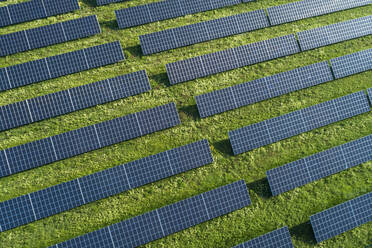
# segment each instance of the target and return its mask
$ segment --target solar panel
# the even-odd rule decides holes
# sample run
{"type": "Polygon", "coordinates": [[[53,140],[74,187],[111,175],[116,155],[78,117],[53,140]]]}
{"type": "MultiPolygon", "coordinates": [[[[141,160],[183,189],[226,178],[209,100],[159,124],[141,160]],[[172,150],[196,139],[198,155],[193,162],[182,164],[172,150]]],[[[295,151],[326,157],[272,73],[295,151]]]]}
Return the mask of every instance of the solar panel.
{"type": "Polygon", "coordinates": [[[294,248],[288,228],[289,227],[283,227],[281,228],[246,242],[234,247],[235,248],[289,248],[294,248]]]}
{"type": "Polygon", "coordinates": [[[171,84],[175,84],[214,74],[257,63],[293,54],[300,52],[298,44],[294,35],[289,35],[267,40],[234,48],[193,58],[170,63],[166,65],[167,74],[171,84]]]}
{"type": "Polygon", "coordinates": [[[370,89],[367,89],[367,91],[369,98],[371,104],[372,102],[372,88],[368,88],[370,89]]]}
{"type": "Polygon", "coordinates": [[[69,41],[94,35],[101,32],[97,17],[95,15],[68,21],[26,30],[0,36],[0,56],[4,56],[34,49],[48,46],[69,41]]]}
{"type": "Polygon", "coordinates": [[[0,90],[6,90],[58,77],[98,67],[118,62],[124,60],[124,55],[119,41],[117,41],[67,53],[28,62],[4,68],[0,68],[0,80],[1,78],[0,90]]]}
{"type": "Polygon", "coordinates": [[[367,97],[363,90],[359,92],[348,95],[329,101],[325,102],[303,109],[258,123],[254,124],[235,130],[229,132],[229,138],[235,155],[266,145],[274,143],[281,140],[333,123],[364,113],[369,112],[370,108],[367,97]]]}
{"type": "Polygon", "coordinates": [[[94,106],[108,102],[150,91],[151,87],[146,72],[143,70],[140,71],[112,78],[54,93],[3,106],[0,106],[0,119],[2,123],[0,127],[0,131],[10,129],[19,126],[42,120],[94,106]]]}
{"type": "Polygon", "coordinates": [[[356,198],[335,206],[326,210],[311,216],[310,220],[317,242],[321,242],[359,226],[365,223],[372,221],[372,192],[366,194],[356,198]]]}
{"type": "Polygon", "coordinates": [[[351,54],[340,57],[333,59],[331,59],[331,64],[334,74],[337,79],[341,78],[362,72],[367,71],[372,69],[372,49],[367,49],[369,50],[366,50],[351,54]]]}
{"type": "Polygon", "coordinates": [[[176,148],[154,155],[108,169],[36,192],[0,203],[0,225],[3,231],[41,219],[94,201],[154,182],[213,162],[211,151],[207,140],[203,140],[176,148]]]}
{"type": "Polygon", "coordinates": [[[326,26],[297,33],[300,46],[302,50],[308,50],[344,41],[361,37],[372,34],[371,25],[372,27],[372,16],[367,16],[361,18],[350,20],[344,22],[340,22],[335,24],[326,26]]]}
{"type": "Polygon", "coordinates": [[[121,117],[57,135],[0,151],[6,160],[2,165],[0,177],[6,176],[30,169],[93,150],[148,134],[157,131],[172,127],[179,124],[180,120],[174,103],[164,105],[121,117]]]}
{"type": "Polygon", "coordinates": [[[148,4],[117,10],[115,12],[119,28],[126,28],[140,25],[153,22],[169,19],[177,17],[206,11],[234,5],[241,3],[241,0],[207,0],[203,1],[199,0],[166,0],[164,1],[156,2],[148,4]]]}
{"type": "Polygon", "coordinates": [[[175,28],[153,33],[142,35],[139,37],[142,50],[145,55],[151,54],[176,48],[190,45],[206,41],[224,37],[232,35],[264,28],[270,26],[264,9],[262,9],[241,14],[226,17],[213,20],[175,28]]]}
{"type": "Polygon", "coordinates": [[[271,190],[274,196],[285,192],[295,188],[345,170],[365,162],[372,160],[372,155],[370,152],[372,148],[372,135],[370,135],[360,139],[341,145],[296,161],[292,162],[280,167],[267,171],[267,176],[271,190]]]}
{"type": "Polygon", "coordinates": [[[101,242],[102,238],[107,240],[107,247],[113,248],[118,247],[136,247],[147,243],[214,218],[231,212],[239,209],[251,204],[250,198],[244,181],[242,180],[204,193],[181,201],[155,210],[144,214],[104,228],[94,232],[86,234],[65,242],[58,244],[58,247],[100,247],[98,242],[101,242]]]}
{"type": "Polygon", "coordinates": [[[325,61],[320,63],[314,64],[263,78],[215,91],[201,95],[195,97],[199,113],[202,118],[251,104],[278,96],[309,87],[313,86],[333,80],[333,76],[327,61],[325,61]]]}
{"type": "Polygon", "coordinates": [[[269,20],[272,25],[276,25],[294,21],[326,14],[339,11],[353,8],[367,5],[372,3],[372,0],[356,0],[352,1],[348,0],[306,0],[302,1],[299,1],[283,5],[272,7],[267,9],[269,20]]]}
{"type": "Polygon", "coordinates": [[[33,0],[29,1],[10,5],[0,8],[0,27],[2,27],[14,24],[25,22],[48,17],[69,12],[80,9],[79,4],[77,0],[66,0],[62,1],[58,0],[33,0]]]}

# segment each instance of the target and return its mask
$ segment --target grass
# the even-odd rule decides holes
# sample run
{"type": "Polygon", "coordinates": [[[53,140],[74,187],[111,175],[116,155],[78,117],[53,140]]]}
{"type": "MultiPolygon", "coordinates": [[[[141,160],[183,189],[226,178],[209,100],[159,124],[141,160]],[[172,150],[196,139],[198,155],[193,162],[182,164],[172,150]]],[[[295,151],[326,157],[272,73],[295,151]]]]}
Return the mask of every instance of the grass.
{"type": "Polygon", "coordinates": [[[372,114],[368,113],[296,136],[234,157],[227,136],[228,131],[351,93],[372,87],[372,71],[366,72],[299,91],[204,119],[198,117],[194,96],[233,85],[366,49],[372,47],[372,36],[365,37],[238,69],[170,87],[165,71],[165,64],[171,62],[254,42],[372,14],[371,5],[233,36],[148,56],[142,56],[138,36],[147,33],[290,2],[295,0],[263,0],[121,30],[117,26],[113,10],[152,2],[152,0],[135,0],[96,8],[93,0],[81,1],[81,11],[7,27],[0,29],[0,35],[89,15],[97,14],[103,33],[92,37],[0,58],[0,68],[120,39],[127,61],[15,89],[0,93],[0,106],[143,69],[147,69],[153,90],[147,93],[35,123],[0,133],[0,149],[8,148],[174,101],[180,113],[182,124],[173,128],[111,146],[4,178],[0,178],[0,201],[4,201],[127,162],[206,138],[210,142],[215,162],[201,168],[70,210],[0,234],[0,247],[46,247],[175,202],[241,179],[246,181],[253,204],[245,208],[150,243],[143,247],[230,247],[288,224],[295,247],[366,247],[372,243],[372,223],[368,223],[317,245],[308,219],[311,215],[366,193],[372,191],[372,161],[274,197],[271,196],[265,172],[270,169],[372,133],[372,114]]]}

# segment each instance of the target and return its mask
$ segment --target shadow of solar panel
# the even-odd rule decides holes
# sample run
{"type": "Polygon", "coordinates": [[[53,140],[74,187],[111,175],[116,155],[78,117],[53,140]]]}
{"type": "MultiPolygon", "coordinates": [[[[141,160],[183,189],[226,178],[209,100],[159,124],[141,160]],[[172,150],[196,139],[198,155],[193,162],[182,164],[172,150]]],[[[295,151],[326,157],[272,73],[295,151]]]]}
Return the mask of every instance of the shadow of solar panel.
{"type": "Polygon", "coordinates": [[[12,174],[40,166],[62,159],[73,156],[119,142],[123,141],[153,132],[172,127],[180,123],[177,111],[174,103],[173,103],[140,112],[82,128],[47,138],[3,150],[7,156],[8,160],[8,164],[12,174]],[[140,125],[144,125],[148,128],[141,132],[139,129],[140,125]],[[131,127],[130,129],[125,125],[129,123],[131,127]],[[140,123],[148,119],[146,124],[140,123]],[[136,115],[141,116],[141,118],[136,119],[136,115]]]}
{"type": "Polygon", "coordinates": [[[163,20],[196,13],[219,8],[227,6],[235,5],[241,3],[241,0],[226,0],[222,1],[216,0],[208,0],[204,1],[200,0],[163,0],[165,1],[156,2],[138,6],[117,10],[116,9],[115,13],[119,28],[126,28],[140,25],[144,24],[163,20]]]}
{"type": "Polygon", "coordinates": [[[371,152],[372,146],[372,135],[369,135],[360,139],[344,144],[310,156],[267,171],[267,176],[272,193],[274,196],[309,183],[334,174],[363,163],[372,160],[372,156],[371,152]]]}
{"type": "Polygon", "coordinates": [[[366,5],[372,3],[372,0],[357,0],[353,1],[345,0],[306,0],[273,7],[267,9],[269,19],[272,25],[276,25],[294,21],[326,14],[343,10],[349,9],[366,5]],[[321,8],[318,6],[322,6],[321,8]]]}
{"type": "Polygon", "coordinates": [[[119,41],[117,41],[84,49],[58,55],[28,62],[4,68],[0,73],[0,77],[6,77],[8,79],[2,83],[1,88],[8,89],[17,87],[58,77],[77,72],[118,62],[124,60],[124,55],[119,41]],[[8,84],[10,87],[6,88],[8,84]]]}
{"type": "Polygon", "coordinates": [[[339,121],[364,113],[369,112],[370,108],[366,94],[362,91],[329,101],[287,114],[229,132],[229,138],[235,155],[269,144],[274,143],[280,140],[291,137],[295,135],[339,121]]]}
{"type": "Polygon", "coordinates": [[[362,72],[372,69],[372,49],[368,49],[363,51],[347,55],[333,59],[331,59],[331,64],[334,74],[337,79],[341,78],[362,72]]]}
{"type": "Polygon", "coordinates": [[[372,34],[371,25],[372,27],[372,16],[367,16],[361,18],[350,20],[319,28],[308,30],[301,32],[297,33],[300,46],[302,50],[308,50],[344,41],[361,37],[372,34]]]}
{"type": "Polygon", "coordinates": [[[56,248],[64,248],[70,247],[89,248],[93,247],[108,248],[115,248],[113,245],[111,236],[110,231],[107,227],[102,229],[98,230],[79,237],[54,246],[51,246],[51,248],[55,247],[56,248]]]}
{"type": "Polygon", "coordinates": [[[294,34],[281,37],[275,38],[230,49],[200,56],[167,64],[166,67],[167,73],[171,84],[175,84],[195,79],[201,77],[249,65],[297,53],[300,51],[294,34]]]}
{"type": "Polygon", "coordinates": [[[360,225],[368,222],[372,220],[372,192],[338,205],[316,214],[310,217],[310,221],[313,228],[316,240],[319,242],[326,240],[347,231],[352,229],[360,225]]]}
{"type": "MultiPolygon", "coordinates": [[[[244,181],[239,181],[204,193],[164,207],[104,228],[108,229],[112,238],[113,247],[136,247],[166,236],[170,234],[190,227],[203,222],[228,213],[246,206],[250,204],[250,198],[244,181]],[[214,211],[209,216],[208,210],[214,211]]],[[[90,233],[57,245],[60,247],[81,247],[80,239],[89,242],[91,234],[90,233]]],[[[94,246],[96,241],[93,238],[88,247],[94,246]]]]}
{"type": "Polygon", "coordinates": [[[282,248],[292,248],[294,247],[292,243],[291,237],[287,226],[279,229],[263,235],[246,242],[234,247],[235,248],[275,248],[273,247],[282,248]]]}
{"type": "Polygon", "coordinates": [[[70,12],[75,10],[80,9],[79,4],[77,0],[66,0],[62,1],[58,0],[34,0],[15,4],[13,4],[0,8],[0,27],[2,27],[10,25],[29,21],[59,14],[70,12]]]}
{"type": "Polygon", "coordinates": [[[142,50],[145,55],[185,46],[232,35],[251,31],[270,26],[264,10],[258,10],[241,14],[208,21],[166,30],[158,32],[142,35],[139,37],[142,50]]]}

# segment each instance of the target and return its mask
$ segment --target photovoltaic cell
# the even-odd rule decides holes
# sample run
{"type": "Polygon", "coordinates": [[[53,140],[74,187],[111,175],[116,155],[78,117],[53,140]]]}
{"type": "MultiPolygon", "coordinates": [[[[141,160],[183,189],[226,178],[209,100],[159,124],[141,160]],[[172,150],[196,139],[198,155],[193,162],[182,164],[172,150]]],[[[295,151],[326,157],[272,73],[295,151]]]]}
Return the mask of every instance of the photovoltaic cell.
{"type": "Polygon", "coordinates": [[[103,230],[108,230],[111,238],[110,248],[121,247],[136,247],[166,236],[173,233],[190,227],[214,218],[234,211],[251,204],[250,198],[244,181],[239,181],[204,193],[144,214],[104,228],[93,233],[89,233],[57,245],[60,247],[97,247],[97,243],[101,239],[97,237],[102,235],[103,230]],[[210,209],[219,214],[215,216],[212,211],[210,216],[209,214],[210,209]]]}
{"type": "Polygon", "coordinates": [[[145,55],[194,44],[223,37],[264,28],[270,26],[264,10],[263,9],[236,15],[194,24],[166,30],[158,32],[142,35],[139,37],[142,50],[145,55]]]}
{"type": "Polygon", "coordinates": [[[269,19],[271,24],[276,25],[294,21],[326,14],[339,11],[353,8],[367,5],[372,3],[372,0],[356,0],[352,1],[346,0],[305,0],[303,1],[299,1],[283,5],[272,7],[267,9],[269,19]]]}
{"type": "Polygon", "coordinates": [[[310,220],[317,242],[320,242],[328,239],[347,231],[359,226],[365,223],[372,221],[372,192],[366,194],[321,212],[311,216],[310,220]]]}
{"type": "Polygon", "coordinates": [[[371,104],[372,102],[372,88],[368,88],[370,89],[367,89],[367,91],[369,98],[371,104]]]}
{"type": "Polygon", "coordinates": [[[370,135],[365,137],[330,149],[310,156],[287,164],[283,166],[267,171],[267,176],[273,195],[277,195],[322,178],[350,168],[365,162],[372,160],[372,155],[370,151],[372,150],[372,135],[370,135]]]}
{"type": "Polygon", "coordinates": [[[10,5],[0,8],[0,27],[2,27],[14,24],[25,22],[56,15],[65,13],[80,9],[79,4],[77,0],[66,0],[62,1],[58,0],[33,0],[29,1],[10,5]]]}
{"type": "Polygon", "coordinates": [[[0,131],[6,130],[12,128],[49,118],[86,108],[138,94],[151,90],[151,87],[146,72],[144,70],[132,73],[81,86],[58,92],[11,104],[10,105],[0,106],[0,118],[1,122],[0,131]]]}
{"type": "MultiPolygon", "coordinates": [[[[165,1],[156,2],[148,4],[117,10],[115,12],[119,28],[126,28],[140,25],[144,24],[168,19],[186,15],[215,9],[235,5],[241,3],[241,0],[222,0],[224,1],[208,0],[203,1],[199,0],[163,0],[165,1]]],[[[104,0],[105,4],[108,2],[104,0]]]]}
{"type": "Polygon", "coordinates": [[[69,41],[94,35],[100,33],[100,27],[96,16],[95,15],[68,21],[26,30],[8,34],[0,36],[0,56],[4,56],[34,49],[48,46],[69,41]]]}
{"type": "Polygon", "coordinates": [[[309,30],[297,33],[300,46],[302,50],[308,50],[332,44],[347,40],[353,39],[361,37],[372,34],[372,28],[371,30],[372,22],[372,16],[367,16],[360,18],[346,21],[327,26],[309,30]]]}
{"type": "Polygon", "coordinates": [[[313,86],[333,80],[332,73],[327,61],[315,64],[314,64],[260,79],[226,88],[201,95],[195,97],[199,113],[202,118],[251,104],[278,96],[309,87],[313,86]]]}
{"type": "Polygon", "coordinates": [[[166,65],[167,73],[171,84],[175,84],[214,74],[249,65],[293,54],[300,52],[296,39],[294,35],[289,35],[267,40],[234,48],[205,55],[175,62],[166,65]]]}
{"type": "Polygon", "coordinates": [[[274,143],[283,139],[287,138],[339,121],[364,113],[369,112],[370,108],[367,97],[363,90],[352,94],[319,104],[274,118],[229,132],[229,138],[235,155],[266,145],[274,143]]]}
{"type": "Polygon", "coordinates": [[[11,172],[7,174],[4,169],[0,177],[2,177],[30,169],[63,159],[68,157],[73,156],[119,142],[148,134],[153,132],[172,127],[180,123],[179,117],[174,102],[151,109],[121,117],[108,121],[57,135],[22,145],[2,150],[6,155],[8,160],[7,163],[11,172]],[[130,123],[131,127],[119,126],[122,130],[115,129],[118,122],[126,123],[130,123]],[[147,120],[146,125],[153,125],[150,129],[140,129],[143,120],[147,120]],[[136,118],[137,115],[141,115],[143,119],[136,118]],[[164,120],[161,118],[167,118],[164,120]]]}
{"type": "Polygon", "coordinates": [[[253,239],[244,243],[238,245],[233,248],[288,248],[292,248],[294,247],[292,243],[291,237],[289,232],[288,227],[285,227],[281,228],[253,239]]]}
{"type": "Polygon", "coordinates": [[[3,90],[14,88],[54,78],[77,72],[94,68],[118,62],[124,60],[124,55],[119,41],[108,43],[88,48],[67,53],[28,62],[4,68],[0,71],[0,78],[4,78],[4,81],[1,81],[0,89],[3,90]]]}
{"type": "Polygon", "coordinates": [[[367,49],[369,50],[364,50],[359,52],[347,55],[333,59],[331,59],[331,64],[334,74],[337,79],[341,78],[362,72],[367,71],[372,69],[372,49],[367,49]]]}
{"type": "Polygon", "coordinates": [[[29,194],[30,201],[29,205],[19,207],[19,203],[27,196],[23,196],[0,203],[0,216],[20,216],[12,220],[5,218],[0,220],[0,225],[3,231],[71,209],[94,201],[154,182],[164,178],[178,174],[214,162],[207,139],[196,142],[151,156],[105,170],[61,184],[29,194]]]}

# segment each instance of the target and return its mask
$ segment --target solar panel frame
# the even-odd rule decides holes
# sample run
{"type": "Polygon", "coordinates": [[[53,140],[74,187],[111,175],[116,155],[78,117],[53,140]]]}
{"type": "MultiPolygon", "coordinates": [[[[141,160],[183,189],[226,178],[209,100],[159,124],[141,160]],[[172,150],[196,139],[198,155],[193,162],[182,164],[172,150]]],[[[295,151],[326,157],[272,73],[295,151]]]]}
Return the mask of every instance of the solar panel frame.
{"type": "MultiPolygon", "coordinates": [[[[230,202],[232,208],[223,208],[219,216],[226,214],[232,211],[237,210],[250,204],[250,199],[248,191],[244,181],[239,181],[204,193],[152,211],[104,228],[110,231],[112,239],[113,247],[136,247],[166,236],[170,234],[214,218],[208,214],[208,204],[211,204],[209,209],[217,208],[224,205],[220,202],[230,202]],[[210,201],[204,199],[205,195],[209,197],[210,201]],[[176,222],[177,219],[184,222],[176,222]],[[187,215],[189,218],[182,217],[187,215]],[[212,206],[215,202],[217,205],[212,206]]],[[[81,240],[86,240],[92,247],[96,242],[95,238],[89,241],[92,232],[84,235],[57,245],[60,247],[81,247],[81,240]]]]}
{"type": "MultiPolygon", "coordinates": [[[[5,202],[0,202],[0,216],[16,216],[12,220],[5,222],[0,220],[0,226],[4,227],[1,231],[16,227],[18,222],[21,225],[25,224],[95,201],[135,188],[208,164],[212,163],[213,159],[207,139],[195,142],[154,155],[137,160],[82,177],[38,191],[29,194],[29,207],[24,212],[24,207],[18,207],[17,202],[22,200],[26,196],[21,196],[19,200],[15,198],[5,202]],[[22,212],[29,213],[27,216],[22,212]],[[35,213],[30,217],[30,213],[35,213]]],[[[0,152],[0,159],[4,160],[3,155],[2,157],[0,152]]],[[[2,220],[8,220],[7,218],[2,220]]]]}
{"type": "Polygon", "coordinates": [[[145,70],[115,77],[81,86],[26,100],[7,105],[0,106],[0,121],[1,119],[0,131],[2,131],[49,118],[98,105],[135,95],[149,91],[151,88],[148,77],[145,70]]]}
{"type": "Polygon", "coordinates": [[[330,124],[339,121],[364,113],[369,112],[370,108],[367,97],[363,90],[352,94],[348,95],[303,109],[292,112],[288,114],[277,117],[257,123],[235,130],[229,132],[229,138],[235,155],[258,148],[262,146],[274,143],[280,140],[330,124]],[[288,121],[289,121],[294,125],[289,125],[288,121]]]}
{"type": "Polygon", "coordinates": [[[286,226],[265,234],[246,242],[240,244],[236,246],[233,247],[235,248],[275,248],[273,247],[282,248],[294,248],[289,231],[288,227],[286,226]]]}
{"type": "MultiPolygon", "coordinates": [[[[180,121],[176,107],[174,103],[164,105],[133,114],[121,117],[108,121],[85,127],[68,132],[46,138],[10,148],[3,150],[7,155],[9,168],[11,168],[11,173],[0,175],[2,177],[57,161],[68,157],[77,155],[81,153],[89,151],[137,137],[178,125],[180,121]],[[147,125],[153,124],[155,126],[143,131],[133,133],[118,135],[114,129],[108,130],[114,128],[113,124],[127,119],[131,120],[138,115],[142,116],[142,119],[135,118],[133,124],[138,128],[142,125],[141,120],[148,120],[147,125]],[[67,144],[79,150],[71,150],[71,147],[66,147],[67,144]],[[113,138],[114,134],[118,137],[124,137],[121,139],[117,138],[113,138]],[[84,144],[80,139],[84,138],[84,144]],[[157,120],[163,118],[164,116],[165,120],[157,120]],[[106,136],[110,137],[108,140],[106,136]]],[[[128,129],[123,125],[121,132],[128,129]]]]}

